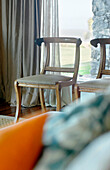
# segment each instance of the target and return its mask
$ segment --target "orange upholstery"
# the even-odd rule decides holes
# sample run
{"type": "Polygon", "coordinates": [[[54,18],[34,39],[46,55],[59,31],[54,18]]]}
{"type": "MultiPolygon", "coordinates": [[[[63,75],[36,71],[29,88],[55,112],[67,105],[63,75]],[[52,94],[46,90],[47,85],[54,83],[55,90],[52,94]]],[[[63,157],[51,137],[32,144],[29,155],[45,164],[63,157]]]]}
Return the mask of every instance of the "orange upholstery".
{"type": "Polygon", "coordinates": [[[11,127],[4,128],[0,130],[0,170],[31,170],[34,166],[34,165],[38,158],[41,152],[42,148],[42,138],[43,126],[48,116],[48,114],[46,113],[35,117],[33,117],[22,122],[20,122],[14,125],[9,126],[11,127]]]}

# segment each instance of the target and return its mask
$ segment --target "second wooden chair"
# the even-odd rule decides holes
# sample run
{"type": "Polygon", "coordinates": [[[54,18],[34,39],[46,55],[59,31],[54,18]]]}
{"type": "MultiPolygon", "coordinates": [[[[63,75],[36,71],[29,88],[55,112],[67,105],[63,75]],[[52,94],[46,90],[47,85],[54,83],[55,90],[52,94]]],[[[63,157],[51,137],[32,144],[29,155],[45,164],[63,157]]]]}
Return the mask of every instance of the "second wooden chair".
{"type": "Polygon", "coordinates": [[[100,63],[97,76],[95,80],[86,81],[81,83],[77,83],[77,85],[75,87],[75,99],[81,98],[80,97],[80,92],[90,92],[88,93],[99,92],[104,91],[110,84],[110,78],[102,78],[103,75],[110,75],[110,70],[107,70],[105,66],[106,66],[106,45],[109,44],[110,44],[110,38],[97,38],[99,39],[94,39],[89,43],[95,47],[97,47],[99,43],[100,45],[100,63]]]}

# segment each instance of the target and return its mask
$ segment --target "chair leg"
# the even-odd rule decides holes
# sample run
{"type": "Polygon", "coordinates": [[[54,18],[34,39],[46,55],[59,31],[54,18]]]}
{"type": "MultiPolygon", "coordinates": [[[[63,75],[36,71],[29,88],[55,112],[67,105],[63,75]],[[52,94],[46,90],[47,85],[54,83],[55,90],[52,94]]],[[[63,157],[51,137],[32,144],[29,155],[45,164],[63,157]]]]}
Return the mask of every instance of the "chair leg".
{"type": "Polygon", "coordinates": [[[80,98],[80,94],[79,87],[78,85],[75,85],[74,89],[75,95],[75,99],[79,99],[80,98]]]}
{"type": "Polygon", "coordinates": [[[15,80],[14,87],[15,85],[16,99],[17,101],[16,110],[15,118],[14,122],[16,123],[18,121],[21,111],[21,87],[18,86],[18,82],[16,81],[15,80]]]}
{"type": "Polygon", "coordinates": [[[75,101],[76,97],[75,92],[75,85],[72,85],[72,101],[75,101]]]}
{"type": "Polygon", "coordinates": [[[59,111],[61,108],[61,89],[59,85],[57,85],[56,90],[56,96],[57,102],[57,106],[56,110],[59,111]]]}
{"type": "Polygon", "coordinates": [[[45,110],[46,109],[45,105],[44,94],[44,90],[43,89],[39,89],[40,95],[40,99],[42,110],[45,110]]]}

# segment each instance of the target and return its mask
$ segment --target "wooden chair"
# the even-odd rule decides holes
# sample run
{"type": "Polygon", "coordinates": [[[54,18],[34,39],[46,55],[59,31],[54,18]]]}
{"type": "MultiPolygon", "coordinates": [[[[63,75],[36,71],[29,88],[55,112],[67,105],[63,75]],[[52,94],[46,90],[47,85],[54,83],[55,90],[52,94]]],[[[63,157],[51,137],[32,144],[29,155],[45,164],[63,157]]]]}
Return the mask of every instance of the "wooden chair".
{"type": "MultiPolygon", "coordinates": [[[[41,52],[41,44],[44,43],[47,48],[47,56],[45,65],[40,75],[34,75],[18,79],[15,82],[15,87],[17,102],[16,110],[15,123],[18,119],[21,111],[21,87],[28,87],[35,88],[39,88],[40,96],[41,106],[43,110],[45,109],[44,94],[43,90],[46,89],[54,89],[56,90],[57,108],[56,110],[59,111],[61,108],[61,91],[62,87],[66,87],[72,85],[72,93],[74,93],[74,86],[76,82],[78,73],[80,57],[80,50],[81,40],[76,38],[60,37],[49,37],[44,38],[36,39],[36,43],[39,47],[41,52]],[[75,43],[75,49],[76,47],[75,54],[75,61],[74,68],[67,68],[51,67],[49,66],[50,62],[50,44],[52,43],[73,43],[73,46],[75,43]],[[56,72],[73,73],[73,77],[69,77],[61,75],[49,74],[44,74],[48,71],[54,73],[52,72],[56,72]]],[[[41,54],[40,55],[41,57],[41,54]]]]}
{"type": "Polygon", "coordinates": [[[110,75],[110,70],[106,70],[105,66],[106,64],[106,44],[110,44],[110,38],[100,38],[96,39],[91,40],[91,43],[90,41],[91,45],[94,45],[92,46],[97,47],[98,44],[100,44],[100,63],[98,72],[97,76],[95,80],[92,80],[80,83],[77,83],[75,87],[75,99],[81,98],[80,97],[80,92],[93,92],[91,93],[95,92],[104,91],[110,84],[110,78],[102,78],[103,75],[110,75]]]}

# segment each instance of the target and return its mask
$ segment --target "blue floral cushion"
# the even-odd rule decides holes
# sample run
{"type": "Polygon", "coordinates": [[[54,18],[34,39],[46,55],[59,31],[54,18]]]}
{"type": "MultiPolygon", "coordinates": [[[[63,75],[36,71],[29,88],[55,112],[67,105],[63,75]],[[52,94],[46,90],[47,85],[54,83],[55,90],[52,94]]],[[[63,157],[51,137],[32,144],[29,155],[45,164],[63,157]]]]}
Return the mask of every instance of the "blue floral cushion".
{"type": "Polygon", "coordinates": [[[45,147],[43,155],[37,166],[38,169],[53,170],[62,170],[66,169],[66,167],[76,155],[80,153],[91,141],[101,134],[109,130],[110,130],[110,89],[107,93],[97,96],[89,100],[85,100],[84,102],[79,102],[78,104],[72,103],[64,108],[60,113],[53,114],[49,116],[48,120],[45,125],[44,131],[43,142],[45,147]]]}

